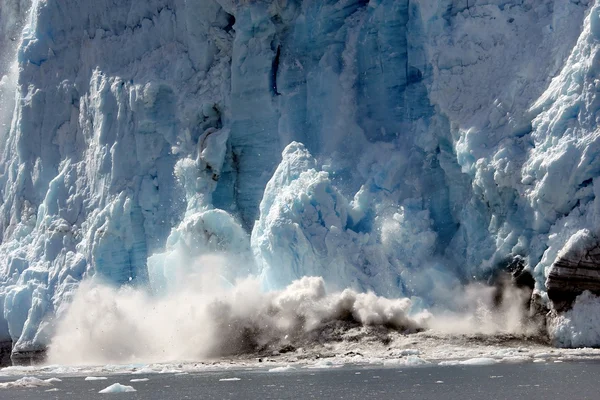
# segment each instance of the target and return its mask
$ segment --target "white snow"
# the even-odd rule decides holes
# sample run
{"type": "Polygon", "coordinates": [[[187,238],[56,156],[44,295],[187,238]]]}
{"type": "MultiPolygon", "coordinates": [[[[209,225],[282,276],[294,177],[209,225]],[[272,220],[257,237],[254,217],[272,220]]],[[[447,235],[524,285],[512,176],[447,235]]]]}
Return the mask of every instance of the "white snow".
{"type": "Polygon", "coordinates": [[[121,393],[136,392],[136,390],[131,386],[123,385],[119,383],[114,383],[116,384],[111,385],[106,388],[99,391],[98,393],[103,394],[110,394],[121,393]]]}

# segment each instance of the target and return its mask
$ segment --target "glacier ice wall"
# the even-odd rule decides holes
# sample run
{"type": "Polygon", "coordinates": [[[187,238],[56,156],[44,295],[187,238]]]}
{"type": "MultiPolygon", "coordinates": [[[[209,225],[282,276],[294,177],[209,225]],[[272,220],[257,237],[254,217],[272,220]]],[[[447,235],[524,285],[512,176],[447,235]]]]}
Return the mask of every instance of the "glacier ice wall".
{"type": "Polygon", "coordinates": [[[595,229],[596,209],[596,65],[599,4],[593,1],[535,0],[167,0],[134,1],[40,0],[31,2],[15,0],[0,0],[0,30],[22,33],[22,41],[0,38],[0,49],[14,49],[14,55],[2,58],[2,109],[9,122],[2,125],[0,172],[0,305],[0,338],[13,340],[16,352],[44,348],[53,329],[53,316],[62,314],[80,280],[93,275],[116,285],[150,285],[158,291],[167,290],[197,255],[218,251],[235,255],[236,260],[223,274],[224,284],[246,275],[260,275],[266,289],[281,288],[303,275],[321,275],[331,287],[373,290],[383,296],[420,296],[426,305],[444,301],[450,288],[470,280],[487,279],[491,272],[520,255],[537,278],[537,290],[544,295],[546,276],[568,239],[582,229],[595,229]]]}

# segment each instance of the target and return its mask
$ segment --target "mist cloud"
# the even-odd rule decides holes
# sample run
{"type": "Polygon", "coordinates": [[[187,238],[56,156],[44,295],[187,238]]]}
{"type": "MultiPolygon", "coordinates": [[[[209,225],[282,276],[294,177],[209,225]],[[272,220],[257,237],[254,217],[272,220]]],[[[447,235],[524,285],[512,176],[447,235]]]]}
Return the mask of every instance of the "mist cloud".
{"type": "Polygon", "coordinates": [[[115,288],[94,280],[82,282],[68,311],[58,322],[56,332],[49,347],[48,362],[63,364],[94,364],[198,360],[231,355],[268,353],[286,346],[308,346],[340,339],[339,334],[352,328],[373,327],[405,333],[413,333],[426,329],[455,334],[475,333],[492,334],[500,332],[524,333],[527,329],[521,305],[523,294],[517,289],[505,289],[500,307],[494,304],[495,289],[481,285],[471,285],[453,292],[455,300],[447,309],[434,311],[416,310],[410,298],[390,299],[349,289],[336,293],[327,293],[325,283],[321,277],[304,277],[280,291],[264,292],[258,280],[250,278],[225,286],[218,271],[227,263],[225,256],[203,256],[201,265],[211,265],[209,269],[189,275],[167,294],[157,295],[143,289],[130,287],[115,288]]]}

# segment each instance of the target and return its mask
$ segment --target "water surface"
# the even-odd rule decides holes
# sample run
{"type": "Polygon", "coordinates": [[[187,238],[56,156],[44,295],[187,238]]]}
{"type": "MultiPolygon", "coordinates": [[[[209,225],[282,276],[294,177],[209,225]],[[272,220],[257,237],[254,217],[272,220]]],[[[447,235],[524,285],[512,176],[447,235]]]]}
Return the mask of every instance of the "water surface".
{"type": "MultiPolygon", "coordinates": [[[[103,398],[156,400],[161,399],[376,399],[429,399],[462,400],[474,399],[547,400],[600,399],[600,361],[582,361],[580,362],[508,364],[500,364],[489,366],[434,366],[391,368],[357,366],[327,369],[298,369],[286,372],[268,372],[268,368],[248,370],[234,370],[183,375],[167,374],[127,375],[112,375],[101,381],[84,381],[85,376],[73,377],[58,376],[63,380],[48,387],[25,389],[0,389],[0,399],[78,399],[82,400],[103,398]],[[97,394],[100,390],[116,382],[133,386],[138,392],[114,394],[97,394]],[[149,378],[147,382],[129,382],[141,378],[149,378]],[[45,392],[56,387],[59,391],[45,392]],[[240,378],[236,380],[220,381],[232,378],[240,378]]],[[[4,377],[0,381],[4,382],[17,379],[4,377]]],[[[51,376],[37,376],[46,379],[51,376]]]]}

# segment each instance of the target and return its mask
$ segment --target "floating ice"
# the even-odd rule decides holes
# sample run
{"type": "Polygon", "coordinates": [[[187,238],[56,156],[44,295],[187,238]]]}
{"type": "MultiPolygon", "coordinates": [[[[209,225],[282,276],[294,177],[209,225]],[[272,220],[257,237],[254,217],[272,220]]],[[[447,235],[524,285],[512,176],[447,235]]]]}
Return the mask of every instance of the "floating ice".
{"type": "Polygon", "coordinates": [[[297,369],[289,365],[286,366],[277,367],[271,368],[267,371],[270,372],[277,373],[284,372],[288,372],[297,369]]]}
{"type": "Polygon", "coordinates": [[[33,388],[38,387],[51,386],[53,382],[60,382],[60,379],[56,378],[52,378],[45,380],[33,377],[24,377],[12,382],[8,382],[0,383],[0,388],[4,389],[25,388],[33,388]]]}
{"type": "Polygon", "coordinates": [[[135,369],[130,373],[135,374],[151,374],[159,372],[154,369],[149,367],[142,367],[144,368],[135,369]]]}
{"type": "Polygon", "coordinates": [[[429,364],[429,362],[417,356],[411,355],[409,355],[405,360],[405,364],[408,366],[412,366],[419,365],[429,364]]]}
{"type": "Polygon", "coordinates": [[[98,393],[103,394],[125,393],[132,392],[136,392],[136,390],[131,386],[123,385],[119,383],[114,383],[116,384],[111,385],[106,388],[99,391],[98,393]]]}
{"type": "Polygon", "coordinates": [[[344,364],[338,361],[339,362],[334,362],[330,360],[322,359],[320,360],[319,360],[313,364],[307,366],[307,368],[314,369],[327,369],[335,367],[342,367],[344,364]]]}
{"type": "Polygon", "coordinates": [[[500,361],[500,362],[507,363],[523,363],[532,361],[532,358],[527,356],[509,356],[507,357],[503,357],[500,361]]]}
{"type": "Polygon", "coordinates": [[[496,359],[490,358],[482,357],[480,358],[473,358],[462,361],[459,362],[460,365],[477,366],[483,366],[496,364],[498,362],[496,359]]]}
{"type": "Polygon", "coordinates": [[[404,358],[392,359],[388,359],[383,361],[383,365],[388,366],[416,366],[421,365],[430,364],[430,362],[419,357],[414,355],[410,355],[404,358]]]}
{"type": "Polygon", "coordinates": [[[84,379],[86,381],[94,381],[105,380],[108,378],[106,377],[99,377],[89,376],[84,379]]]}
{"type": "Polygon", "coordinates": [[[399,357],[413,355],[417,356],[421,354],[421,350],[417,349],[403,349],[399,350],[394,350],[390,351],[389,355],[399,357]]]}

